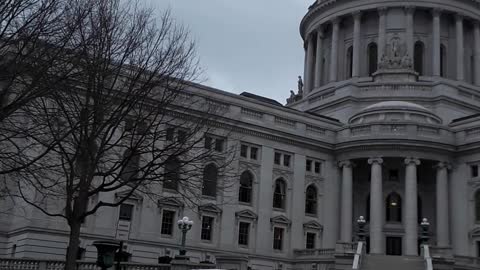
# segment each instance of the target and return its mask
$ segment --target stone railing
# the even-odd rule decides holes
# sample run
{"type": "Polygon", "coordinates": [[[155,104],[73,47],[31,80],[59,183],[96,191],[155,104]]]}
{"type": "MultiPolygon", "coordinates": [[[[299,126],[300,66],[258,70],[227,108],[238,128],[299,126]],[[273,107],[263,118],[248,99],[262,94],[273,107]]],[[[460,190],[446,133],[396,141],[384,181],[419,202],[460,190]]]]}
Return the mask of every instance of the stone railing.
{"type": "Polygon", "coordinates": [[[430,246],[430,254],[432,258],[448,258],[452,259],[453,257],[452,247],[446,247],[430,246]]]}
{"type": "MultiPolygon", "coordinates": [[[[63,270],[65,267],[65,261],[55,260],[31,259],[16,258],[0,258],[0,270],[63,270]]],[[[170,270],[171,266],[168,264],[143,264],[137,263],[126,262],[120,263],[121,267],[121,270],[170,270]]],[[[100,269],[94,261],[77,261],[77,270],[95,270],[100,269]]]]}
{"type": "Polygon", "coordinates": [[[335,253],[335,249],[295,249],[294,251],[294,255],[297,257],[313,256],[318,257],[333,257],[333,256],[335,253]]]}
{"type": "Polygon", "coordinates": [[[455,259],[455,263],[456,265],[469,266],[474,267],[472,268],[476,269],[480,268],[480,257],[475,257],[459,256],[455,256],[454,259],[455,259]]]}
{"type": "Polygon", "coordinates": [[[336,244],[335,253],[338,254],[352,254],[352,255],[356,253],[357,245],[357,243],[343,242],[337,242],[336,244]]]}

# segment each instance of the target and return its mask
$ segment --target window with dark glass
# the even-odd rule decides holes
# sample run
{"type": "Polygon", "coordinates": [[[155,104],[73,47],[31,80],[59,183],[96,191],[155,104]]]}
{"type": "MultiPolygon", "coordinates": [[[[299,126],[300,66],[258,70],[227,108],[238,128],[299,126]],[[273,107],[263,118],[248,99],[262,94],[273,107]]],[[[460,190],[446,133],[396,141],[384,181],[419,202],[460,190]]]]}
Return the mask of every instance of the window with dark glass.
{"type": "Polygon", "coordinates": [[[167,127],[166,134],[166,140],[171,141],[175,140],[174,139],[174,137],[175,129],[172,127],[168,128],[167,127]]]}
{"type": "Polygon", "coordinates": [[[218,174],[218,169],[216,165],[214,164],[209,164],[204,168],[203,177],[203,181],[202,194],[206,196],[216,197],[217,182],[218,174]]]}
{"type": "Polygon", "coordinates": [[[401,204],[402,204],[400,195],[396,193],[392,193],[387,196],[386,214],[386,218],[387,222],[401,222],[402,220],[402,211],[401,204]]]}
{"type": "Polygon", "coordinates": [[[205,149],[209,149],[209,151],[212,147],[212,143],[213,139],[214,138],[207,136],[206,135],[204,143],[204,147],[205,149]]]}
{"type": "Polygon", "coordinates": [[[414,46],[414,69],[420,76],[424,75],[423,71],[424,67],[424,45],[421,41],[417,41],[414,46]]]}
{"type": "Polygon", "coordinates": [[[317,174],[320,174],[321,170],[321,163],[319,162],[315,162],[314,172],[317,174]]]}
{"type": "Polygon", "coordinates": [[[163,210],[162,222],[161,227],[161,234],[164,235],[172,235],[173,233],[174,220],[175,212],[173,211],[167,210],[163,210]]]}
{"type": "Polygon", "coordinates": [[[258,158],[258,148],[256,147],[251,147],[250,150],[250,158],[253,160],[257,160],[258,158]]]}
{"type": "Polygon", "coordinates": [[[248,246],[249,238],[249,232],[250,224],[245,222],[240,222],[239,225],[238,244],[244,246],[248,246]]]}
{"type": "Polygon", "coordinates": [[[476,223],[480,223],[480,190],[478,190],[475,195],[475,219],[476,223]]]}
{"type": "Polygon", "coordinates": [[[306,160],[306,170],[307,172],[311,172],[312,170],[312,160],[306,160]]]}
{"type": "Polygon", "coordinates": [[[130,149],[128,149],[124,152],[123,159],[125,162],[126,160],[126,165],[125,165],[121,174],[121,177],[122,181],[127,182],[133,182],[135,181],[135,177],[137,174],[139,170],[140,164],[140,155],[130,149]]]}
{"type": "Polygon", "coordinates": [[[470,166],[471,170],[471,177],[478,177],[479,175],[479,169],[478,165],[472,165],[470,166]]]}
{"type": "Polygon", "coordinates": [[[180,180],[180,172],[181,164],[178,159],[174,158],[169,158],[165,163],[165,176],[163,186],[165,189],[176,190],[178,189],[178,183],[180,180]]]}
{"type": "Polygon", "coordinates": [[[368,68],[369,74],[368,72],[369,76],[371,76],[377,71],[378,57],[378,48],[376,43],[370,43],[368,46],[368,64],[369,70],[368,68]]]}
{"type": "Polygon", "coordinates": [[[307,187],[306,192],[305,211],[305,213],[310,214],[316,214],[317,212],[317,192],[316,188],[312,185],[311,185],[307,187]]]}
{"type": "Polygon", "coordinates": [[[183,130],[178,130],[177,133],[177,141],[180,143],[185,143],[187,139],[187,132],[183,130]]]}
{"type": "Polygon", "coordinates": [[[315,249],[316,235],[315,233],[307,233],[306,236],[306,249],[315,249]]]}
{"type": "Polygon", "coordinates": [[[239,199],[240,202],[251,203],[252,191],[253,175],[248,171],[246,171],[241,174],[240,178],[239,199]]]}
{"type": "Polygon", "coordinates": [[[215,151],[219,152],[223,152],[224,150],[224,146],[225,140],[223,139],[218,138],[216,139],[215,140],[215,151]]]}
{"type": "Polygon", "coordinates": [[[206,240],[211,241],[212,239],[213,226],[213,222],[214,218],[212,217],[207,216],[203,216],[202,219],[201,236],[201,240],[206,240]]]}
{"type": "Polygon", "coordinates": [[[284,154],[284,163],[283,165],[287,167],[291,166],[290,165],[291,156],[290,155],[284,154]]]}
{"type": "Polygon", "coordinates": [[[274,228],[274,233],[273,246],[274,250],[282,250],[283,248],[283,238],[284,230],[283,228],[275,227],[274,228]]]}
{"type": "Polygon", "coordinates": [[[353,48],[351,45],[347,50],[347,67],[348,69],[347,74],[347,78],[352,78],[353,70],[353,48]]]}
{"type": "Polygon", "coordinates": [[[274,157],[274,164],[279,165],[281,164],[281,153],[275,152],[274,157]]]}
{"type": "Polygon", "coordinates": [[[130,204],[121,204],[120,207],[119,214],[119,218],[120,220],[131,221],[132,219],[133,214],[133,210],[134,206],[130,204]]]}
{"type": "Polygon", "coordinates": [[[440,47],[440,76],[443,77],[447,77],[445,76],[446,74],[445,70],[446,66],[446,61],[447,57],[446,53],[446,49],[445,45],[442,44],[440,47]]]}
{"type": "Polygon", "coordinates": [[[275,208],[284,209],[285,205],[286,189],[286,185],[284,180],[282,179],[277,179],[275,183],[275,186],[273,200],[273,207],[275,208]]]}
{"type": "Polygon", "coordinates": [[[397,182],[399,179],[398,170],[389,170],[389,181],[392,181],[397,182]]]}
{"type": "Polygon", "coordinates": [[[246,158],[247,158],[248,148],[248,146],[246,145],[241,145],[240,156],[246,158]]]}

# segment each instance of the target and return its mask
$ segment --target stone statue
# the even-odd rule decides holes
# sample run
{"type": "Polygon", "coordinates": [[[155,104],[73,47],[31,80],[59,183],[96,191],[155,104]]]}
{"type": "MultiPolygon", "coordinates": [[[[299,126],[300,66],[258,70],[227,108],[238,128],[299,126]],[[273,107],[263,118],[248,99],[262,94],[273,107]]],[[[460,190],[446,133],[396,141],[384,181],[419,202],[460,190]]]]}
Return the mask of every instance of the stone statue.
{"type": "Polygon", "coordinates": [[[301,96],[303,93],[303,88],[304,86],[303,81],[301,76],[298,76],[298,92],[301,96]]]}
{"type": "Polygon", "coordinates": [[[295,102],[296,98],[296,96],[293,90],[290,90],[290,96],[291,97],[287,98],[286,102],[287,100],[287,104],[289,104],[295,102]]]}
{"type": "Polygon", "coordinates": [[[412,69],[413,65],[412,64],[412,60],[409,56],[406,48],[406,44],[402,43],[400,38],[395,35],[386,46],[386,54],[382,55],[381,59],[379,63],[379,70],[392,69],[412,69]]]}

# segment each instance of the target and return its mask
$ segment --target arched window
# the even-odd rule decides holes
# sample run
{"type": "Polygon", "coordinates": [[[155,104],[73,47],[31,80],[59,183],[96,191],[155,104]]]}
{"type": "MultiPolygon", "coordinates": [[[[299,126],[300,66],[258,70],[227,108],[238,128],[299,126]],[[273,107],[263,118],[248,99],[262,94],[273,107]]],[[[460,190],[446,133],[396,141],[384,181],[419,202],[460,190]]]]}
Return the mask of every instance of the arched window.
{"type": "Polygon", "coordinates": [[[275,185],[273,200],[273,206],[274,208],[285,209],[286,188],[286,185],[284,180],[280,178],[276,180],[275,185]]]}
{"type": "Polygon", "coordinates": [[[446,48],[443,44],[441,44],[440,49],[440,76],[442,77],[446,77],[446,72],[445,70],[447,66],[446,59],[447,59],[446,48]]]}
{"type": "Polygon", "coordinates": [[[240,178],[239,199],[240,202],[251,203],[252,197],[252,191],[253,175],[248,171],[246,171],[241,174],[240,178]]]}
{"type": "Polygon", "coordinates": [[[353,69],[353,48],[351,45],[347,50],[347,78],[351,78],[352,77],[353,69]]]}
{"type": "Polygon", "coordinates": [[[424,73],[424,46],[423,42],[419,41],[417,41],[414,46],[414,68],[416,72],[420,75],[423,75],[424,73]]]}
{"type": "Polygon", "coordinates": [[[181,165],[180,161],[176,158],[168,158],[165,163],[165,174],[163,186],[165,189],[176,190],[178,189],[178,183],[180,180],[180,171],[181,165]]]}
{"type": "Polygon", "coordinates": [[[317,189],[312,185],[311,185],[307,187],[306,192],[305,209],[305,213],[310,214],[317,214],[317,189]]]}
{"type": "Polygon", "coordinates": [[[218,173],[218,169],[216,165],[214,164],[209,164],[204,168],[203,175],[203,180],[202,195],[214,197],[216,196],[217,183],[218,173]]]}
{"type": "Polygon", "coordinates": [[[476,223],[480,223],[480,190],[478,190],[475,195],[475,219],[476,223]]]}
{"type": "Polygon", "coordinates": [[[368,73],[370,77],[371,75],[377,71],[378,57],[378,47],[376,43],[373,42],[368,45],[368,73]]]}
{"type": "Polygon", "coordinates": [[[389,222],[401,222],[402,220],[402,210],[401,205],[402,203],[400,195],[396,193],[392,193],[387,196],[386,205],[386,221],[389,222]]]}

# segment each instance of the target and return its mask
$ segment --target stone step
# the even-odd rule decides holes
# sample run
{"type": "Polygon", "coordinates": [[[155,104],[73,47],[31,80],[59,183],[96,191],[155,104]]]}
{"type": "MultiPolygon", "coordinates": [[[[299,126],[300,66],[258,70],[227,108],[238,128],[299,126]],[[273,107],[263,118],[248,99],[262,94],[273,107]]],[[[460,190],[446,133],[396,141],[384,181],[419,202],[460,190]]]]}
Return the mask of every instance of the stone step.
{"type": "Polygon", "coordinates": [[[425,266],[424,261],[421,257],[411,256],[397,256],[375,255],[364,255],[361,270],[425,270],[425,266]]]}

